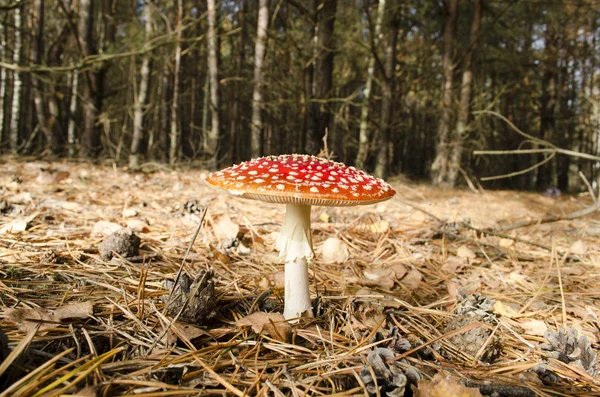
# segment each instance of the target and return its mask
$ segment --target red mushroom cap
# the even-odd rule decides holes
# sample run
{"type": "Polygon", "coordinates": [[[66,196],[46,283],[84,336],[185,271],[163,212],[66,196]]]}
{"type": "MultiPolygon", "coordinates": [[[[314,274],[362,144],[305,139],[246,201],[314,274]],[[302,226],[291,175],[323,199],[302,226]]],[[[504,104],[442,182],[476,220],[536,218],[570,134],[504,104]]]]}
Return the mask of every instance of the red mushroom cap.
{"type": "Polygon", "coordinates": [[[391,199],[397,193],[385,182],[353,167],[313,156],[295,154],[291,155],[270,156],[254,159],[208,175],[205,183],[214,188],[224,190],[233,195],[275,203],[288,204],[288,203],[325,206],[348,206],[370,204],[391,199]]]}

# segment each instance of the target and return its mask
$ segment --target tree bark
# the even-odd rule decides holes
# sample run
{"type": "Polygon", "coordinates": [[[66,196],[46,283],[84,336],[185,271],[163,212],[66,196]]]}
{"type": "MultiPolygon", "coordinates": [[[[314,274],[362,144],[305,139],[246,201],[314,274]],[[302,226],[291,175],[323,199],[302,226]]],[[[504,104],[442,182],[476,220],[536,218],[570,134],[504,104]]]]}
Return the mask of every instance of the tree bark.
{"type": "Polygon", "coordinates": [[[76,134],[76,120],[78,104],[79,79],[79,75],[78,71],[74,70],[71,74],[71,95],[69,107],[69,117],[68,122],[67,133],[68,149],[69,157],[74,157],[76,154],[77,139],[76,134]]]}
{"type": "Polygon", "coordinates": [[[248,8],[248,0],[242,0],[242,4],[238,12],[238,17],[240,32],[240,37],[237,47],[236,68],[238,79],[234,82],[232,112],[230,124],[230,132],[229,136],[230,140],[229,154],[226,155],[225,161],[231,163],[240,161],[242,157],[241,143],[238,138],[238,130],[241,125],[241,115],[240,102],[241,85],[239,80],[242,76],[245,59],[246,29],[246,16],[248,8]]]}
{"type": "MultiPolygon", "coordinates": [[[[21,117],[20,119],[21,107],[22,81],[20,72],[13,72],[13,88],[12,105],[9,134],[9,141],[11,152],[16,154],[19,146],[21,117]]],[[[22,28],[22,10],[20,5],[14,9],[14,27],[15,25],[13,62],[16,66],[21,64],[22,40],[21,30],[22,28]]]]}
{"type": "Polygon", "coordinates": [[[259,0],[257,31],[255,46],[254,75],[254,84],[252,100],[251,138],[251,156],[255,158],[261,156],[263,151],[262,142],[262,133],[263,125],[262,121],[263,95],[262,91],[264,83],[263,72],[264,57],[266,50],[266,40],[269,16],[268,0],[259,0]]]}
{"type": "Polygon", "coordinates": [[[359,144],[355,164],[358,169],[363,169],[369,149],[369,139],[370,139],[368,126],[369,106],[370,99],[375,69],[376,54],[380,38],[381,25],[383,20],[386,0],[379,0],[374,31],[372,33],[371,44],[372,42],[371,52],[368,63],[367,76],[365,87],[363,91],[363,101],[361,107],[361,111],[359,133],[359,144]]]}
{"type": "MultiPolygon", "coordinates": [[[[4,140],[4,123],[6,118],[5,105],[6,88],[7,76],[7,70],[4,68],[0,68],[0,148],[4,140]]],[[[6,17],[5,15],[1,24],[0,22],[0,61],[5,62],[6,60],[6,34],[5,27],[6,17]]]]}
{"type": "MultiPolygon", "coordinates": [[[[147,102],[150,78],[152,67],[152,53],[148,52],[143,55],[142,64],[140,70],[140,81],[138,94],[134,104],[134,114],[132,138],[129,160],[129,168],[138,168],[140,157],[140,147],[142,143],[144,133],[143,124],[145,109],[147,102]]],[[[153,17],[154,13],[152,9],[152,5],[146,2],[144,7],[145,27],[145,41],[148,42],[152,39],[153,33],[153,17]]]]}
{"type": "Polygon", "coordinates": [[[217,11],[215,5],[215,0],[207,0],[208,12],[208,64],[210,83],[210,100],[211,122],[211,130],[208,137],[208,147],[205,148],[205,153],[210,156],[210,169],[217,169],[217,163],[219,155],[221,139],[220,128],[219,88],[218,65],[219,52],[218,49],[218,41],[216,31],[218,23],[217,11]]]}
{"type": "Polygon", "coordinates": [[[397,39],[400,27],[400,13],[398,0],[391,0],[390,3],[388,35],[385,50],[383,77],[382,87],[383,93],[381,107],[381,114],[379,127],[378,151],[375,171],[375,175],[380,178],[387,177],[389,158],[390,129],[391,128],[393,101],[395,81],[396,49],[397,39]]]}
{"type": "Polygon", "coordinates": [[[483,0],[475,0],[475,9],[471,27],[470,38],[470,47],[465,55],[460,95],[460,99],[457,122],[452,141],[452,149],[446,182],[447,186],[455,186],[458,175],[462,158],[464,139],[466,134],[470,111],[473,73],[472,60],[474,54],[477,50],[480,32],[483,8],[483,0]]]}
{"type": "MultiPolygon", "coordinates": [[[[85,74],[86,80],[82,87],[83,117],[83,128],[81,141],[82,151],[84,156],[90,158],[95,158],[98,154],[100,150],[100,132],[97,123],[99,109],[97,108],[98,100],[98,83],[97,74],[89,70],[85,74]]],[[[79,44],[83,57],[88,57],[96,53],[95,44],[93,40],[93,4],[92,0],[81,0],[79,10],[78,33],[79,44]]]]}
{"type": "Polygon", "coordinates": [[[446,184],[448,172],[451,150],[449,141],[452,118],[453,76],[454,69],[453,58],[456,22],[458,11],[458,0],[445,0],[446,9],[447,7],[443,38],[444,47],[443,60],[443,84],[442,97],[441,116],[438,128],[438,141],[436,149],[436,156],[431,168],[432,184],[440,186],[446,184]]]}
{"type": "Polygon", "coordinates": [[[318,13],[318,18],[316,36],[318,57],[317,55],[315,62],[315,72],[313,84],[312,101],[310,108],[309,123],[307,134],[306,152],[310,154],[318,154],[322,144],[322,140],[330,126],[331,118],[331,113],[327,102],[332,90],[335,43],[334,28],[336,16],[337,0],[321,0],[317,7],[318,13]]]}
{"type": "MultiPolygon", "coordinates": [[[[39,127],[46,139],[46,148],[48,156],[54,156],[57,144],[55,134],[52,127],[48,121],[45,102],[43,94],[44,90],[42,80],[36,75],[32,75],[31,82],[36,114],[39,127]]],[[[32,10],[32,19],[33,35],[30,48],[31,52],[31,59],[35,65],[41,65],[44,51],[44,0],[34,0],[32,10]]]]}
{"type": "Polygon", "coordinates": [[[182,33],[183,5],[183,0],[177,0],[177,36],[177,42],[175,56],[174,76],[172,102],[171,106],[170,129],[169,163],[173,164],[177,162],[179,158],[181,136],[179,129],[178,109],[179,103],[179,86],[181,62],[182,44],[181,45],[182,33]]]}

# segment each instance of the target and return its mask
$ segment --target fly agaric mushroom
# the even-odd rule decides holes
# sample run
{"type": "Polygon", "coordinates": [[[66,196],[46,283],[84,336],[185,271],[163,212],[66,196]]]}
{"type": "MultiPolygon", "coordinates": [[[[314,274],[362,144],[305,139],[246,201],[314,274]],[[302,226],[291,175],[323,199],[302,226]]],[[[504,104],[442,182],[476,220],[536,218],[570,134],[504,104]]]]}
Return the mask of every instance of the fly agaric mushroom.
{"type": "Polygon", "coordinates": [[[395,192],[387,183],[353,167],[349,167],[341,163],[307,155],[281,155],[254,159],[208,175],[205,182],[212,188],[223,190],[231,195],[268,202],[286,204],[286,217],[281,231],[276,242],[276,247],[280,252],[279,257],[285,264],[285,301],[284,318],[289,319],[300,317],[313,317],[309,292],[308,263],[314,256],[312,244],[310,214],[312,205],[325,206],[348,206],[372,204],[387,200],[394,196],[395,192]]]}

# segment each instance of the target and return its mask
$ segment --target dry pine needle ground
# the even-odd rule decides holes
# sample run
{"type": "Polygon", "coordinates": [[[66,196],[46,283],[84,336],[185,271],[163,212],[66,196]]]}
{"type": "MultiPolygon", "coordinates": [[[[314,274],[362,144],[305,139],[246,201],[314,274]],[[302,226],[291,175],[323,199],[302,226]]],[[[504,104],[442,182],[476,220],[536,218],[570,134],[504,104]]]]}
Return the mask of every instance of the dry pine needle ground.
{"type": "Polygon", "coordinates": [[[318,256],[310,271],[317,318],[290,325],[282,321],[282,271],[272,247],[283,218],[285,207],[222,196],[202,184],[207,172],[146,165],[144,172],[132,173],[116,167],[69,163],[18,162],[7,159],[0,164],[0,301],[3,311],[1,330],[0,396],[102,396],[135,394],[141,396],[216,395],[287,395],[291,396],[350,395],[450,395],[559,395],[600,396],[597,355],[600,332],[600,224],[596,216],[536,224],[498,232],[513,223],[564,215],[591,205],[590,197],[549,197],[533,193],[443,190],[391,180],[399,195],[390,201],[373,206],[338,209],[316,207],[313,211],[313,235],[318,256]],[[139,239],[139,247],[128,245],[124,255],[103,253],[101,243],[120,226],[127,226],[139,239]],[[204,208],[208,208],[203,226],[185,262],[173,297],[177,303],[168,303],[170,291],[204,208]],[[205,303],[177,314],[190,294],[205,303]],[[323,243],[333,237],[336,244],[323,243]]]}

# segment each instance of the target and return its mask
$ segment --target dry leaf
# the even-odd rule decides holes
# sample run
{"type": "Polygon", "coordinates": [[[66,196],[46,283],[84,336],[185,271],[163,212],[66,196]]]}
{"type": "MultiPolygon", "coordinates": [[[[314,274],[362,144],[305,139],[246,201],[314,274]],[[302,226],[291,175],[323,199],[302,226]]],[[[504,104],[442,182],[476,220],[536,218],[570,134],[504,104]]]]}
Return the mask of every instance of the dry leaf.
{"type": "Polygon", "coordinates": [[[501,301],[496,301],[494,305],[494,309],[493,312],[504,317],[513,318],[519,316],[519,312],[509,305],[501,301]]]}
{"type": "Polygon", "coordinates": [[[209,247],[212,254],[220,261],[225,264],[227,264],[231,262],[231,260],[228,255],[222,252],[212,244],[209,244],[209,247]]]}
{"type": "Polygon", "coordinates": [[[411,269],[405,277],[401,280],[401,284],[403,285],[410,290],[413,291],[419,288],[423,277],[420,271],[416,269],[411,269]]]}
{"type": "Polygon", "coordinates": [[[370,225],[370,228],[373,233],[383,233],[389,229],[389,222],[382,220],[384,221],[374,222],[374,223],[370,225]]]}
{"type": "Polygon", "coordinates": [[[93,225],[91,233],[92,236],[108,236],[122,228],[121,225],[117,224],[113,222],[105,221],[98,221],[93,225]]]}
{"type": "Polygon", "coordinates": [[[184,338],[190,341],[201,336],[210,335],[210,334],[200,328],[193,325],[186,324],[178,322],[174,326],[170,328],[168,332],[174,337],[184,340],[184,338]],[[176,327],[176,329],[172,328],[176,327]]]}
{"type": "Polygon", "coordinates": [[[322,211],[319,216],[319,220],[324,223],[329,223],[330,219],[330,217],[327,211],[322,211]]]}
{"type": "Polygon", "coordinates": [[[460,385],[448,376],[441,373],[437,373],[431,381],[420,381],[418,384],[418,389],[416,390],[415,397],[483,397],[478,388],[469,388],[463,385],[460,385]]]}
{"type": "Polygon", "coordinates": [[[374,286],[386,289],[391,289],[394,285],[393,270],[386,268],[378,268],[380,269],[366,270],[362,272],[366,280],[358,280],[360,285],[370,286],[374,286]]]}
{"type": "Polygon", "coordinates": [[[51,169],[41,169],[36,179],[36,183],[41,184],[51,184],[58,183],[69,178],[70,174],[68,171],[63,170],[59,171],[51,169]]]}
{"type": "Polygon", "coordinates": [[[328,263],[343,263],[349,258],[349,253],[345,243],[341,240],[337,238],[327,238],[321,247],[322,253],[322,258],[323,262],[328,263]]]}
{"type": "Polygon", "coordinates": [[[4,234],[15,233],[20,233],[26,231],[30,226],[31,221],[38,215],[37,213],[27,217],[14,220],[0,227],[0,235],[4,234]]]}
{"type": "Polygon", "coordinates": [[[233,222],[230,217],[226,214],[222,214],[215,219],[213,223],[213,228],[215,233],[220,240],[228,240],[235,239],[239,232],[239,225],[233,222]]]}
{"type": "Polygon", "coordinates": [[[519,322],[520,327],[523,329],[526,334],[536,336],[543,336],[548,329],[544,321],[535,319],[526,319],[519,322]]]}
{"type": "Polygon", "coordinates": [[[39,325],[39,330],[44,331],[56,327],[62,320],[70,318],[84,318],[93,314],[93,304],[90,302],[78,302],[80,303],[69,304],[62,306],[55,310],[49,310],[41,308],[14,308],[6,309],[4,313],[5,320],[16,323],[18,328],[21,332],[26,333],[35,328],[39,325]]]}
{"type": "Polygon", "coordinates": [[[582,255],[586,253],[587,251],[586,243],[585,242],[581,240],[577,240],[577,241],[573,243],[569,249],[569,252],[576,255],[582,255]]]}
{"type": "Polygon", "coordinates": [[[416,223],[421,223],[425,222],[426,218],[426,214],[421,211],[415,211],[410,215],[410,219],[416,223]]]}
{"type": "Polygon", "coordinates": [[[508,248],[514,245],[514,240],[505,238],[501,238],[499,242],[500,247],[504,248],[508,248]]]}
{"type": "Polygon", "coordinates": [[[383,220],[375,222],[367,223],[363,223],[359,224],[354,228],[357,232],[372,233],[378,234],[383,233],[389,229],[389,222],[383,220]]]}
{"type": "Polygon", "coordinates": [[[146,222],[143,221],[138,219],[128,219],[126,222],[127,227],[131,229],[136,232],[145,233],[149,232],[150,230],[146,222]]]}
{"type": "Polygon", "coordinates": [[[125,218],[129,218],[134,217],[138,215],[138,211],[136,209],[132,208],[127,208],[122,211],[122,216],[125,218]]]}
{"type": "Polygon", "coordinates": [[[462,245],[458,248],[457,252],[457,256],[463,258],[467,258],[472,259],[476,258],[476,255],[471,249],[464,245],[462,245]]]}
{"type": "Polygon", "coordinates": [[[364,308],[361,306],[354,314],[352,318],[352,325],[353,329],[360,331],[367,330],[372,330],[380,324],[385,328],[385,320],[386,316],[380,311],[374,308],[364,308]]]}
{"type": "Polygon", "coordinates": [[[235,324],[239,327],[246,326],[252,327],[253,331],[260,334],[264,333],[271,336],[274,339],[283,342],[288,343],[291,341],[292,333],[292,328],[281,313],[274,313],[256,312],[238,320],[235,324]]]}

